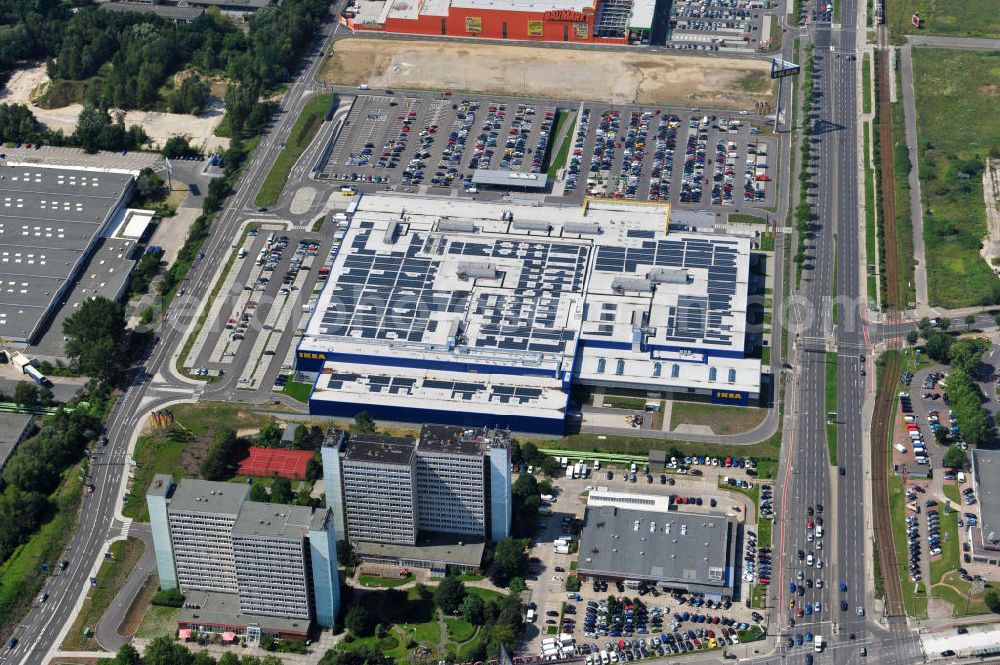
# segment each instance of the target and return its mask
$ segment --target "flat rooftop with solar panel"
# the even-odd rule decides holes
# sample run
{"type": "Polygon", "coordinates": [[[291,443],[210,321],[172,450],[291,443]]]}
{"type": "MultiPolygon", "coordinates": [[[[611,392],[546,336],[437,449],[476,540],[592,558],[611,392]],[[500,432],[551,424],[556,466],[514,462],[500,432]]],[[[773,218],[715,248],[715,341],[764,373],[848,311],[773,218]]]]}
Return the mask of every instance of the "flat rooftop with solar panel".
{"type": "Polygon", "coordinates": [[[579,208],[386,195],[363,195],[357,201],[329,276],[296,353],[299,378],[313,381],[309,410],[315,415],[351,417],[362,411],[381,421],[508,427],[519,432],[562,434],[572,384],[639,391],[676,399],[693,395],[716,402],[746,404],[760,398],[761,360],[746,357],[748,292],[751,260],[750,239],[695,232],[668,231],[670,206],[594,200],[579,208]]]}
{"type": "Polygon", "coordinates": [[[131,172],[4,162],[0,166],[0,337],[15,343],[33,343],[59,308],[75,281],[80,279],[89,260],[108,243],[124,243],[124,250],[113,252],[121,270],[98,278],[94,267],[95,281],[90,291],[115,297],[124,286],[132,262],[121,258],[134,244],[134,238],[112,238],[126,219],[125,208],[133,187],[134,176],[131,172]]]}

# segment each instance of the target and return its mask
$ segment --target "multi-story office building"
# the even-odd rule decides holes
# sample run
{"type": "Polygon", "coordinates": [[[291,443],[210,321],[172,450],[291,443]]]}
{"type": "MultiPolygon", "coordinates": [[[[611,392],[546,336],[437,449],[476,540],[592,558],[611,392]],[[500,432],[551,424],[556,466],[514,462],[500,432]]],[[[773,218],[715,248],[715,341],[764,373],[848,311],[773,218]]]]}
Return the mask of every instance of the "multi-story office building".
{"type": "Polygon", "coordinates": [[[308,618],[310,614],[309,581],[311,574],[309,563],[309,546],[305,537],[312,519],[312,509],[302,506],[272,505],[264,503],[246,502],[232,530],[233,554],[236,565],[236,577],[241,609],[254,614],[269,614],[292,618],[308,618]]]}
{"type": "MultiPolygon", "coordinates": [[[[449,544],[497,541],[509,535],[511,518],[510,435],[507,431],[435,425],[424,425],[419,438],[347,434],[333,429],[322,447],[327,501],[336,521],[342,523],[333,531],[355,543],[376,543],[395,546],[391,558],[413,566],[435,559],[434,552],[450,557],[448,564],[469,567],[469,557],[448,549],[449,544]]],[[[362,545],[359,554],[376,551],[370,546],[362,545]]],[[[386,555],[373,555],[373,559],[385,561],[386,555]]]]}
{"type": "Polygon", "coordinates": [[[417,476],[419,529],[427,531],[483,536],[486,531],[486,508],[488,496],[485,486],[489,476],[484,473],[485,462],[481,446],[476,442],[468,446],[462,436],[464,431],[458,428],[436,425],[423,425],[417,449],[417,476]]]}
{"type": "Polygon", "coordinates": [[[415,467],[415,453],[412,440],[407,438],[372,435],[360,435],[351,438],[341,452],[343,503],[347,516],[347,533],[352,540],[406,544],[413,545],[417,538],[417,529],[415,467]]]}
{"type": "Polygon", "coordinates": [[[187,595],[198,591],[198,601],[188,603],[178,620],[178,626],[203,631],[231,631],[244,633],[251,639],[265,634],[305,637],[311,620],[328,627],[333,625],[339,606],[339,586],[331,511],[249,501],[247,485],[186,479],[175,487],[169,475],[156,475],[147,495],[161,589],[178,588],[187,595]]]}

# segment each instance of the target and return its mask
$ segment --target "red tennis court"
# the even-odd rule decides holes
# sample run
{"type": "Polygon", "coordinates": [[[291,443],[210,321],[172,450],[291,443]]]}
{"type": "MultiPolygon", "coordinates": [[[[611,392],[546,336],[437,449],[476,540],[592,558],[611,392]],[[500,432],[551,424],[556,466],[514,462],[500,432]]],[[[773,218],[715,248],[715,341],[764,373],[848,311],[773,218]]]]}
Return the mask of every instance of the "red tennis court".
{"type": "Polygon", "coordinates": [[[263,477],[283,477],[294,480],[300,480],[305,478],[306,466],[313,453],[309,451],[286,450],[255,447],[249,447],[249,456],[240,462],[238,473],[244,475],[263,477]]]}

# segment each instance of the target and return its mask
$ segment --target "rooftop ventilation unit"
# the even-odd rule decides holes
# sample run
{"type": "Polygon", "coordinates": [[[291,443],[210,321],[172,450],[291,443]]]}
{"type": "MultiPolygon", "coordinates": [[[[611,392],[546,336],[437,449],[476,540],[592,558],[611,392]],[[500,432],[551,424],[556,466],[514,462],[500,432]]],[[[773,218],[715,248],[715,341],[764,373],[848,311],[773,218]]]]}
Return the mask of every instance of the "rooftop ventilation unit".
{"type": "Polygon", "coordinates": [[[647,274],[647,278],[653,283],[686,284],[689,280],[689,274],[686,269],[676,268],[660,268],[651,271],[647,274]]]}
{"type": "Polygon", "coordinates": [[[444,231],[461,232],[474,233],[476,229],[473,222],[464,220],[442,219],[438,225],[438,231],[444,231]]]}
{"type": "Polygon", "coordinates": [[[518,221],[514,221],[512,225],[514,229],[518,230],[535,231],[540,231],[547,232],[551,229],[551,225],[547,222],[539,220],[522,220],[518,221]]]}
{"type": "Polygon", "coordinates": [[[599,224],[595,222],[570,222],[563,225],[564,232],[568,233],[587,234],[598,235],[601,231],[599,224]]]}

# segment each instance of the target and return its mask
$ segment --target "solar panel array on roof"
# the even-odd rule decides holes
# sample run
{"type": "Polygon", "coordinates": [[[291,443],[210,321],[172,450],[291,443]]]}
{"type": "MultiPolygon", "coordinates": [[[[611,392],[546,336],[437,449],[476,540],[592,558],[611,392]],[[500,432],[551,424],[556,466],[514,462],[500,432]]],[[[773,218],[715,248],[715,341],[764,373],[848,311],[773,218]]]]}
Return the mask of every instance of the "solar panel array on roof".
{"type": "Polygon", "coordinates": [[[641,272],[642,267],[653,268],[698,269],[707,270],[707,296],[680,295],[676,307],[670,307],[666,321],[651,321],[651,325],[665,327],[665,339],[669,341],[729,345],[732,340],[732,326],[726,323],[726,319],[732,316],[734,299],[737,295],[738,259],[738,243],[682,236],[643,243],[641,247],[602,246],[598,248],[595,270],[614,273],[641,272]]]}
{"type": "MultiPolygon", "coordinates": [[[[404,236],[389,251],[368,249],[373,226],[363,222],[351,245],[351,253],[345,257],[343,269],[332,275],[332,296],[329,307],[322,314],[320,332],[325,335],[359,339],[428,342],[428,334],[437,331],[436,313],[450,313],[466,320],[471,313],[481,324],[476,338],[467,342],[477,348],[563,354],[576,333],[566,330],[558,317],[561,299],[567,294],[581,294],[590,248],[584,244],[487,237],[481,240],[417,232],[404,236]],[[466,281],[445,286],[435,285],[446,256],[476,257],[517,262],[517,276],[486,292],[472,292],[475,270],[458,271],[466,281]]],[[[482,272],[504,280],[503,268],[482,272]]]]}

